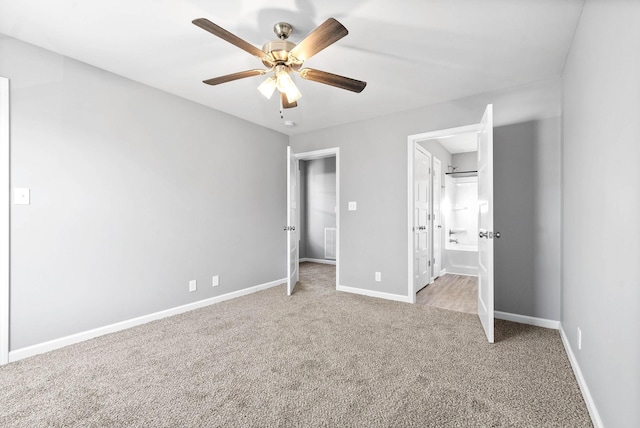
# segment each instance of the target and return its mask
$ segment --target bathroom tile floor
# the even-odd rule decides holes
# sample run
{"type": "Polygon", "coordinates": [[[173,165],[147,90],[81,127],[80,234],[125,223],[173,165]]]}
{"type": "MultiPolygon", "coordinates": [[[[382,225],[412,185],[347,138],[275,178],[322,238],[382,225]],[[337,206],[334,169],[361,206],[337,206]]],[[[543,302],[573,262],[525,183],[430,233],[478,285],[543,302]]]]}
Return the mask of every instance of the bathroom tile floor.
{"type": "Polygon", "coordinates": [[[460,312],[473,313],[477,313],[478,298],[477,277],[451,274],[445,274],[437,279],[431,284],[419,291],[416,296],[416,303],[460,312]]]}

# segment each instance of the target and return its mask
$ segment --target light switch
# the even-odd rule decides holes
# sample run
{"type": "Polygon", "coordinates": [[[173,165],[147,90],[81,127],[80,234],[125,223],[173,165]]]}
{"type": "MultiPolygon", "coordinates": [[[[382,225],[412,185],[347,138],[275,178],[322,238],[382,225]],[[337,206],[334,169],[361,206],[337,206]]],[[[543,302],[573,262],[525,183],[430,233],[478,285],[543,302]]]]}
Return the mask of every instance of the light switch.
{"type": "Polygon", "coordinates": [[[356,202],[348,202],[348,210],[351,211],[356,211],[357,207],[357,206],[356,202]]]}
{"type": "Polygon", "coordinates": [[[29,205],[30,203],[30,189],[28,188],[14,188],[14,204],[19,205],[29,205]]]}

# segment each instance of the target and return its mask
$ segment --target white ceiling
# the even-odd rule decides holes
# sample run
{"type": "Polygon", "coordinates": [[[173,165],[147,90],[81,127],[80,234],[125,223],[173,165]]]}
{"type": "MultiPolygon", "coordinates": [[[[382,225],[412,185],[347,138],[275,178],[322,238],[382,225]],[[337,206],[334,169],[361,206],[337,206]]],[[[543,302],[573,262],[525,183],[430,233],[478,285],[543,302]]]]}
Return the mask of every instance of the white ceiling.
{"type": "Polygon", "coordinates": [[[293,134],[416,108],[480,93],[516,86],[560,75],[583,4],[582,0],[235,0],[0,0],[0,32],[278,131],[293,134]],[[263,66],[256,58],[192,24],[192,20],[203,16],[260,48],[267,41],[275,38],[271,28],[278,21],[288,21],[295,29],[289,41],[297,42],[328,17],[337,18],[349,31],[349,35],[305,62],[306,66],[366,81],[369,85],[359,94],[296,78],[296,82],[303,94],[298,107],[285,111],[285,119],[297,123],[295,128],[284,128],[277,97],[267,100],[255,89],[265,78],[258,76],[215,86],[202,84],[204,79],[263,66]]]}
{"type": "Polygon", "coordinates": [[[448,137],[442,138],[437,139],[438,142],[444,146],[447,151],[452,154],[471,152],[477,151],[477,143],[478,135],[476,131],[471,133],[463,134],[459,134],[448,137]]]}

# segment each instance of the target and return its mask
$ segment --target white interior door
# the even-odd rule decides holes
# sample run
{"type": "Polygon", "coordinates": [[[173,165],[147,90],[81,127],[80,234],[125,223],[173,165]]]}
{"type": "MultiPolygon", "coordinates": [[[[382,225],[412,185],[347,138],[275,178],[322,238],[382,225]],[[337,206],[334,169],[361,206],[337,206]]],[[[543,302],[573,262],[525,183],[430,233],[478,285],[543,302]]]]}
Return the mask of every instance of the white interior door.
{"type": "Polygon", "coordinates": [[[298,184],[297,161],[290,147],[287,147],[287,226],[284,227],[287,234],[287,252],[288,256],[287,267],[287,294],[290,296],[293,292],[295,286],[299,279],[299,263],[298,240],[299,227],[297,227],[298,211],[298,184]]]}
{"type": "Polygon", "coordinates": [[[479,212],[478,216],[479,242],[478,309],[478,314],[489,342],[494,343],[494,236],[500,237],[493,232],[493,130],[492,105],[488,105],[481,121],[478,137],[478,196],[479,212]]]}
{"type": "Polygon", "coordinates": [[[442,231],[441,212],[442,186],[441,163],[439,159],[434,156],[433,159],[433,237],[433,270],[432,277],[434,279],[440,276],[442,261],[442,231]]]}
{"type": "Polygon", "coordinates": [[[431,278],[430,231],[431,230],[429,222],[430,215],[430,186],[431,156],[417,145],[415,149],[414,166],[414,223],[413,227],[414,235],[414,289],[416,293],[430,283],[431,278]]]}
{"type": "Polygon", "coordinates": [[[0,199],[2,203],[0,210],[0,365],[9,363],[9,324],[10,256],[10,184],[10,151],[9,80],[0,76],[0,172],[0,199]]]}

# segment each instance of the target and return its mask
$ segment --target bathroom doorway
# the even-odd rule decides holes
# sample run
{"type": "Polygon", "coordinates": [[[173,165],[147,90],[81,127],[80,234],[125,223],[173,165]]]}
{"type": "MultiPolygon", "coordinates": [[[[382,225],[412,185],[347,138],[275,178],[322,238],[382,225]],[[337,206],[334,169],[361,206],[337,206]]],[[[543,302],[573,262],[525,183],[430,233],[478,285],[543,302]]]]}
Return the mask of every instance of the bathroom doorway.
{"type": "Polygon", "coordinates": [[[472,312],[474,303],[489,342],[493,342],[494,337],[493,326],[493,238],[500,238],[493,230],[493,112],[490,104],[479,124],[409,136],[408,141],[408,249],[409,298],[414,302],[420,302],[449,309],[464,308],[464,312],[472,312]],[[430,178],[431,188],[421,189],[421,171],[417,162],[423,151],[431,161],[430,178]],[[423,289],[420,252],[423,247],[431,248],[430,270],[431,280],[423,289]],[[434,179],[433,159],[438,159],[444,166],[438,175],[440,196],[432,188],[438,181],[434,179]],[[430,198],[429,209],[426,218],[432,221],[424,223],[421,200],[425,197],[430,198]],[[434,254],[437,250],[440,254],[442,262],[440,266],[435,262],[434,254]],[[422,240],[425,226],[429,242],[425,244],[422,240]],[[462,302],[456,302],[456,298],[466,300],[462,302]],[[440,203],[441,210],[434,209],[440,203]],[[435,229],[441,229],[437,235],[435,229]]]}
{"type": "MultiPolygon", "coordinates": [[[[431,174],[430,189],[424,193],[432,195],[429,204],[429,214],[433,223],[430,228],[433,232],[430,243],[432,267],[429,272],[430,280],[426,285],[416,284],[416,303],[468,313],[477,313],[478,236],[477,131],[418,141],[415,149],[425,153],[430,162],[431,174]]],[[[414,192],[421,193],[419,186],[414,186],[414,192]]],[[[419,211],[417,203],[414,210],[419,211]]]]}

